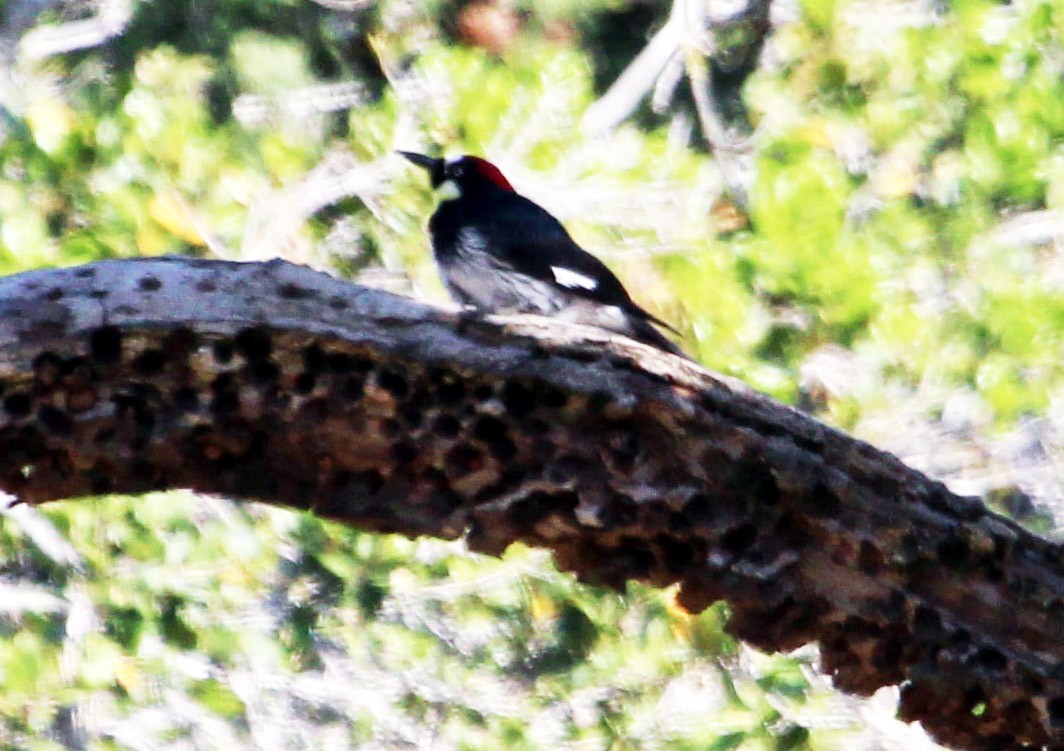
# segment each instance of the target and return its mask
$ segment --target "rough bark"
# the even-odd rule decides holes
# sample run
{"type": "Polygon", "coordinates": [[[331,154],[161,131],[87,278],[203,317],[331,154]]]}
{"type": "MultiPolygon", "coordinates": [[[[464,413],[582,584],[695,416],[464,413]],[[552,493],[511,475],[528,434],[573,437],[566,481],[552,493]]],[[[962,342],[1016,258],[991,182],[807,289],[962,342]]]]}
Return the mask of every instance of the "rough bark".
{"type": "Polygon", "coordinates": [[[682,586],[682,602],[695,611],[722,597],[732,604],[731,631],[766,650],[820,642],[824,667],[844,690],[865,694],[887,684],[902,684],[901,712],[947,744],[966,749],[1064,748],[1064,551],[867,445],[729,380],[663,353],[600,332],[538,319],[477,319],[354,286],[288,263],[243,264],[155,258],[34,272],[0,280],[0,487],[25,502],[183,487],[300,508],[365,529],[453,537],[467,533],[472,548],[496,554],[516,540],[553,549],[559,564],[589,582],[617,587],[629,579],[682,586]]]}

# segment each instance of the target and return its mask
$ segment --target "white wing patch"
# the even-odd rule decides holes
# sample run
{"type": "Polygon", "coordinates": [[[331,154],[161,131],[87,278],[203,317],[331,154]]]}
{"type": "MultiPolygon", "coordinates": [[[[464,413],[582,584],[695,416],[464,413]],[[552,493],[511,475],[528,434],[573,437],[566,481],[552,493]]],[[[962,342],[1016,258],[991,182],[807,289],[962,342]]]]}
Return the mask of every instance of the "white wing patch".
{"type": "Polygon", "coordinates": [[[551,270],[557,283],[562,286],[572,289],[577,288],[590,291],[596,289],[598,282],[593,278],[564,267],[556,266],[550,266],[551,270]]]}

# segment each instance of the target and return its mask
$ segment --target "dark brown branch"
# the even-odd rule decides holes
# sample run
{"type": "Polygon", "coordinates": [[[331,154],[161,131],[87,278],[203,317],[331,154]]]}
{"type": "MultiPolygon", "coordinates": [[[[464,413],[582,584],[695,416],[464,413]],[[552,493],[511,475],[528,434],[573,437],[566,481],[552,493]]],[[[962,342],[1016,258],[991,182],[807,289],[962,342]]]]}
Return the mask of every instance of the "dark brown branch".
{"type": "Polygon", "coordinates": [[[455,537],[468,531],[471,547],[496,554],[516,540],[551,548],[560,564],[587,581],[616,587],[630,579],[682,586],[682,602],[695,611],[722,597],[732,604],[731,630],[764,649],[787,649],[815,639],[839,688],[860,693],[901,682],[903,717],[920,720],[939,740],[966,749],[1064,748],[1064,551],[870,447],[735,383],[665,354],[588,329],[538,320],[485,320],[462,317],[283,263],[253,264],[157,259],[107,262],[73,269],[41,271],[0,280],[0,487],[28,503],[93,494],[185,487],[302,508],[366,529],[455,537]]]}

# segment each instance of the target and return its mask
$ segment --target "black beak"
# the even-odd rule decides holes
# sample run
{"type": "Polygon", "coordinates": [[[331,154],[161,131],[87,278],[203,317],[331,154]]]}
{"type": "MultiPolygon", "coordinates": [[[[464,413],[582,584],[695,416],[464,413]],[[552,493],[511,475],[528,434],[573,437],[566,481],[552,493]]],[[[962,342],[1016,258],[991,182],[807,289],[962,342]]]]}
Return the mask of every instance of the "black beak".
{"type": "Polygon", "coordinates": [[[428,171],[434,188],[442,180],[444,164],[444,160],[412,152],[402,151],[398,151],[398,153],[414,164],[428,171]]]}

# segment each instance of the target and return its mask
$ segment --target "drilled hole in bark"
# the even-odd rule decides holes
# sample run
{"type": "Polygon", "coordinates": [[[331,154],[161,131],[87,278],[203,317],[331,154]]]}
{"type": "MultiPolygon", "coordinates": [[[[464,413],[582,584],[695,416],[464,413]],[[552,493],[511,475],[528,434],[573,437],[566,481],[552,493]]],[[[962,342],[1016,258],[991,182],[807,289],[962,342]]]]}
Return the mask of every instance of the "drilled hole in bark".
{"type": "Polygon", "coordinates": [[[49,301],[58,301],[63,298],[65,293],[63,289],[59,287],[55,287],[44,293],[44,298],[49,301]]]}
{"type": "Polygon", "coordinates": [[[976,652],[974,659],[977,664],[990,671],[999,672],[1005,670],[1008,664],[1008,661],[1004,654],[995,648],[989,647],[983,647],[976,652]]]}
{"type": "Polygon", "coordinates": [[[340,391],[340,396],[345,400],[351,402],[355,402],[361,399],[364,395],[364,378],[359,375],[351,375],[344,379],[340,391]]]}
{"type": "Polygon", "coordinates": [[[937,611],[925,605],[918,605],[915,610],[913,624],[914,636],[918,639],[931,639],[936,638],[941,635],[944,629],[941,617],[937,611]]]}
{"type": "Polygon", "coordinates": [[[492,456],[499,460],[504,462],[513,458],[517,451],[514,442],[509,438],[507,425],[500,420],[491,416],[481,416],[473,426],[473,435],[485,444],[492,456]]]}
{"type": "Polygon", "coordinates": [[[743,524],[725,534],[721,539],[720,544],[725,550],[734,555],[738,555],[747,551],[757,539],[757,528],[752,524],[743,524]]]}
{"type": "Polygon", "coordinates": [[[1021,676],[1021,683],[1022,689],[1026,694],[1031,695],[1040,694],[1044,692],[1046,687],[1045,681],[1041,677],[1026,673],[1021,676]]]}
{"type": "Polygon", "coordinates": [[[658,535],[655,541],[656,546],[661,552],[662,559],[671,572],[677,573],[689,566],[695,559],[695,548],[687,542],[678,540],[664,535],[658,535]]]}
{"type": "Polygon", "coordinates": [[[221,426],[222,430],[227,436],[231,442],[234,455],[249,463],[254,461],[263,455],[267,440],[267,434],[254,428],[245,420],[239,418],[224,421],[221,426]]]}
{"type": "Polygon", "coordinates": [[[158,291],[162,286],[162,282],[156,277],[149,275],[138,280],[138,288],[143,291],[158,291]]]}
{"type": "Polygon", "coordinates": [[[465,387],[460,378],[449,370],[435,369],[429,372],[429,379],[433,386],[440,404],[447,406],[454,406],[462,402],[465,397],[465,387]]]}
{"type": "Polygon", "coordinates": [[[545,436],[551,431],[551,424],[544,420],[535,418],[523,423],[522,428],[523,432],[530,436],[545,436]]]}
{"type": "Polygon", "coordinates": [[[597,390],[590,395],[587,402],[587,411],[593,414],[602,413],[613,401],[612,395],[605,391],[597,390]]]}
{"type": "Polygon", "coordinates": [[[897,666],[902,655],[903,651],[903,645],[900,639],[890,638],[878,641],[872,651],[871,660],[873,666],[879,671],[883,671],[897,666]]]}
{"type": "Polygon", "coordinates": [[[83,358],[78,357],[74,357],[63,361],[61,369],[63,378],[64,385],[71,389],[86,388],[90,386],[94,382],[96,375],[95,369],[86,362],[83,358]]]}
{"type": "Polygon", "coordinates": [[[215,378],[211,385],[213,396],[211,403],[211,410],[217,415],[223,415],[235,412],[239,409],[240,404],[238,391],[233,377],[229,374],[223,374],[215,378]]]}
{"type": "MultiPolygon", "coordinates": [[[[1064,598],[1058,598],[1054,597],[1049,600],[1046,605],[1046,612],[1052,617],[1057,620],[1064,620],[1064,598]]],[[[1061,679],[1064,680],[1064,666],[1062,666],[1061,675],[1061,679]]]]}
{"type": "Polygon", "coordinates": [[[317,373],[323,372],[327,367],[328,363],[328,359],[325,353],[317,344],[305,347],[302,353],[305,369],[312,372],[317,373]]]}
{"type": "Polygon", "coordinates": [[[224,456],[225,451],[220,438],[214,433],[212,429],[205,426],[198,426],[192,431],[189,441],[192,447],[187,454],[195,456],[201,456],[209,462],[216,462],[224,456]]]}
{"type": "Polygon", "coordinates": [[[989,582],[996,583],[1001,582],[1005,577],[1005,572],[1003,566],[997,563],[991,562],[984,566],[984,575],[989,582]]]}
{"type": "Polygon", "coordinates": [[[567,453],[552,461],[547,471],[547,476],[550,481],[559,484],[565,484],[577,478],[587,477],[597,473],[601,468],[601,464],[579,454],[567,453]]]}
{"type": "Polygon", "coordinates": [[[149,462],[141,461],[137,461],[132,465],[131,472],[132,477],[142,486],[151,487],[158,487],[162,485],[162,474],[158,467],[149,462]]]}
{"type": "Polygon", "coordinates": [[[66,436],[72,434],[74,422],[70,415],[50,405],[46,405],[41,407],[38,411],[37,418],[46,431],[56,435],[66,436]]]}
{"type": "Polygon", "coordinates": [[[302,299],[306,297],[313,297],[313,291],[294,283],[289,282],[279,285],[277,289],[280,296],[285,299],[295,300],[302,299]]]}
{"type": "Polygon", "coordinates": [[[147,349],[135,358],[132,364],[135,371],[143,375],[152,375],[157,373],[162,370],[166,363],[166,356],[160,349],[147,349]]]}
{"type": "Polygon", "coordinates": [[[371,498],[379,493],[384,485],[384,479],[380,472],[375,470],[369,470],[350,474],[342,490],[358,498],[371,498]]]}
{"type": "Polygon", "coordinates": [[[523,466],[517,465],[512,465],[505,468],[499,481],[511,488],[518,486],[524,483],[526,479],[527,471],[523,466]]]}
{"type": "Polygon", "coordinates": [[[238,332],[234,340],[234,346],[237,352],[250,362],[265,359],[271,355],[273,347],[270,335],[261,327],[249,327],[238,332]]]}
{"type": "Polygon", "coordinates": [[[698,493],[691,496],[684,504],[683,509],[683,513],[690,521],[694,525],[709,524],[713,518],[714,506],[712,501],[707,494],[698,493]]]}
{"type": "Polygon", "coordinates": [[[542,491],[535,491],[513,504],[510,510],[511,519],[518,525],[531,525],[549,516],[557,514],[571,515],[579,501],[578,496],[569,490],[557,493],[549,493],[542,491]]]}
{"type": "Polygon", "coordinates": [[[392,445],[392,454],[394,459],[398,464],[403,465],[413,462],[418,457],[418,449],[412,442],[406,441],[400,441],[392,445]]]}
{"type": "Polygon", "coordinates": [[[461,429],[461,425],[458,419],[452,415],[448,414],[438,416],[433,423],[431,430],[434,434],[443,437],[452,437],[458,435],[461,429]]]}
{"type": "Polygon", "coordinates": [[[398,420],[391,418],[386,418],[380,422],[380,431],[385,437],[394,438],[398,436],[404,432],[398,420]]]}
{"type": "Polygon", "coordinates": [[[27,394],[20,392],[9,394],[3,401],[3,407],[9,416],[16,418],[21,418],[30,414],[32,402],[31,398],[27,394]]]}
{"type": "Polygon", "coordinates": [[[1012,541],[1007,538],[1000,536],[995,536],[994,543],[993,557],[995,561],[1003,563],[1011,557],[1012,549],[1012,541]]]}
{"type": "Polygon", "coordinates": [[[545,386],[541,391],[539,397],[541,404],[550,409],[562,409],[568,404],[568,396],[562,391],[552,386],[545,386]]]}
{"type": "Polygon", "coordinates": [[[419,383],[415,389],[415,382],[411,380],[411,392],[409,396],[405,401],[406,405],[411,408],[415,408],[419,411],[423,413],[434,405],[435,400],[433,396],[424,385],[419,383]]]}
{"type": "Polygon", "coordinates": [[[314,391],[316,384],[316,377],[313,371],[308,370],[302,372],[296,377],[293,388],[296,393],[300,395],[307,395],[314,391]]]}
{"type": "Polygon", "coordinates": [[[463,506],[465,502],[462,496],[453,490],[447,489],[433,496],[431,502],[431,509],[439,511],[448,514],[463,506]]]}
{"type": "Polygon", "coordinates": [[[195,412],[199,407],[199,396],[196,390],[191,387],[183,387],[174,392],[173,399],[174,404],[177,409],[182,412],[195,412]]]}
{"type": "Polygon", "coordinates": [[[301,409],[302,417],[308,420],[315,421],[323,421],[335,415],[336,405],[324,398],[312,398],[305,402],[301,409]]]}
{"type": "Polygon", "coordinates": [[[671,512],[668,517],[667,526],[670,531],[675,532],[681,532],[690,528],[690,523],[686,515],[681,512],[671,512]]]}
{"type": "Polygon", "coordinates": [[[858,567],[863,572],[870,575],[874,575],[882,570],[884,563],[884,557],[882,553],[874,544],[867,540],[862,540],[860,544],[857,560],[858,567]]]}
{"type": "Polygon", "coordinates": [[[341,352],[330,352],[325,355],[325,368],[332,373],[342,375],[350,372],[355,369],[355,359],[352,355],[341,352]]]}
{"type": "Polygon", "coordinates": [[[400,417],[409,429],[415,430],[421,426],[424,417],[424,413],[420,404],[414,403],[408,403],[403,406],[400,411],[400,417]]]}
{"type": "Polygon", "coordinates": [[[454,476],[461,477],[479,470],[483,467],[484,461],[482,454],[477,448],[467,444],[459,444],[451,448],[446,454],[444,461],[447,471],[454,476]]]}
{"type": "Polygon", "coordinates": [[[89,483],[93,495],[102,495],[110,493],[113,488],[113,480],[106,468],[100,469],[98,465],[87,472],[90,476],[89,483]]]}
{"type": "Polygon", "coordinates": [[[133,441],[133,447],[137,450],[143,449],[148,443],[153,433],[156,422],[155,414],[144,407],[134,409],[133,415],[136,429],[133,441]]]}
{"type": "Polygon", "coordinates": [[[93,331],[90,336],[90,349],[91,357],[97,362],[103,364],[110,364],[120,361],[122,349],[122,335],[117,327],[109,326],[104,326],[93,331]]]}
{"type": "Polygon", "coordinates": [[[226,341],[218,341],[213,344],[212,349],[212,354],[215,361],[221,365],[228,365],[232,360],[234,356],[234,352],[231,344],[226,341]]]}
{"type": "Polygon", "coordinates": [[[626,474],[632,472],[639,456],[640,444],[635,431],[623,430],[618,430],[611,435],[608,442],[608,455],[615,470],[626,474]]]}
{"type": "Polygon", "coordinates": [[[408,385],[406,379],[399,373],[388,369],[384,369],[379,372],[377,381],[381,388],[386,391],[398,400],[402,399],[408,394],[408,385]]]}
{"type": "Polygon", "coordinates": [[[950,535],[939,542],[936,548],[937,556],[942,563],[947,566],[959,566],[964,564],[969,558],[970,550],[967,542],[958,536],[954,535],[950,535]]]}
{"type": "Polygon", "coordinates": [[[63,363],[62,358],[55,354],[50,352],[45,352],[33,359],[32,366],[36,381],[40,386],[51,387],[56,383],[63,368],[63,363]]]}
{"type": "Polygon", "coordinates": [[[608,529],[619,527],[626,527],[635,523],[638,518],[638,505],[630,496],[619,493],[614,493],[607,504],[603,507],[601,523],[608,529]]]}
{"type": "Polygon", "coordinates": [[[642,540],[632,537],[624,537],[614,552],[616,559],[615,563],[624,571],[626,578],[643,578],[649,575],[653,568],[656,560],[653,552],[642,540]]]}
{"type": "Polygon", "coordinates": [[[779,502],[779,489],[771,470],[763,458],[755,454],[748,453],[743,456],[741,461],[734,464],[731,470],[733,475],[728,484],[740,492],[750,505],[756,507],[775,505],[779,502]]]}
{"type": "Polygon", "coordinates": [[[905,558],[908,563],[916,563],[927,557],[924,544],[920,537],[912,531],[904,533],[900,541],[900,549],[905,558]]]}
{"type": "Polygon", "coordinates": [[[949,638],[950,645],[955,648],[965,648],[971,644],[971,634],[967,629],[959,628],[951,634],[949,638]]]}
{"type": "Polygon", "coordinates": [[[506,383],[503,387],[500,395],[505,409],[510,416],[517,418],[524,417],[533,411],[536,405],[535,396],[529,388],[520,383],[511,381],[506,383]]]}
{"type": "Polygon", "coordinates": [[[837,635],[834,635],[823,644],[826,648],[824,658],[830,662],[836,668],[841,665],[854,664],[859,664],[863,661],[851,650],[852,638],[843,632],[837,635]]]}
{"type": "Polygon", "coordinates": [[[796,551],[814,544],[816,542],[803,519],[794,516],[789,513],[784,513],[779,516],[774,526],[776,536],[796,551]]]}
{"type": "Polygon", "coordinates": [[[250,367],[250,378],[252,382],[260,386],[272,384],[276,382],[280,375],[280,370],[278,366],[272,362],[264,359],[254,362],[250,367]]]}
{"type": "Polygon", "coordinates": [[[887,597],[881,601],[881,611],[891,622],[900,622],[904,620],[907,614],[908,599],[905,593],[899,589],[893,589],[887,597]]]}
{"type": "Polygon", "coordinates": [[[164,338],[161,348],[168,356],[171,361],[179,358],[183,359],[198,346],[199,338],[197,334],[190,329],[185,327],[180,327],[169,334],[164,338]]]}
{"type": "Polygon", "coordinates": [[[449,484],[445,473],[437,467],[428,467],[421,471],[421,481],[425,483],[433,492],[438,493],[443,491],[449,489],[449,484]]]}
{"type": "Polygon", "coordinates": [[[821,482],[817,482],[812,490],[806,497],[810,514],[819,518],[836,518],[842,510],[842,504],[837,495],[821,482]]]}
{"type": "Polygon", "coordinates": [[[368,374],[376,367],[376,363],[369,358],[351,355],[351,365],[352,369],[364,375],[368,374]]]}

